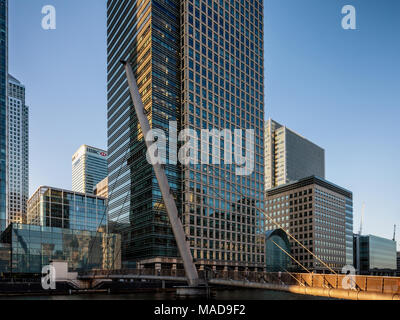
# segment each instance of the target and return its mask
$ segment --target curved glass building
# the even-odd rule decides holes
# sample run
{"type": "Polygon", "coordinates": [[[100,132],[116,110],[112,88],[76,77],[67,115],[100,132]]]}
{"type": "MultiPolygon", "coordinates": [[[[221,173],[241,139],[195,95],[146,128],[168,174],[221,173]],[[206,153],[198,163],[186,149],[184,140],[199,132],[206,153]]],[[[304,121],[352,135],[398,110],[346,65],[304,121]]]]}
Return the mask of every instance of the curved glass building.
{"type": "Polygon", "coordinates": [[[290,266],[290,258],[288,254],[290,254],[290,243],[286,234],[282,229],[268,230],[265,235],[265,246],[266,264],[266,268],[267,272],[273,272],[286,271],[290,266]]]}

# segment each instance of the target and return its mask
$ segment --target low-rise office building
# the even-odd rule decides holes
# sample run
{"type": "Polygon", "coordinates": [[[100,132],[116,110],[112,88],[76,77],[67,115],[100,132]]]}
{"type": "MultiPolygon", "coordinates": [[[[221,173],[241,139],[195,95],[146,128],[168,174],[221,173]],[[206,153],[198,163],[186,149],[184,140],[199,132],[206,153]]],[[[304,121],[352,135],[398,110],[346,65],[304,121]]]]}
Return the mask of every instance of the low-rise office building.
{"type": "Polygon", "coordinates": [[[42,186],[28,199],[27,223],[40,226],[78,230],[95,231],[99,229],[107,230],[106,198],[90,194],[86,194],[52,187],[42,186]]]}
{"type": "Polygon", "coordinates": [[[96,269],[107,270],[115,270],[121,268],[121,236],[117,234],[108,234],[103,232],[99,232],[48,227],[13,223],[9,225],[2,235],[2,243],[0,246],[1,260],[5,262],[3,266],[4,272],[8,272],[25,274],[32,273],[41,273],[43,267],[50,264],[51,261],[64,261],[68,263],[69,272],[87,271],[96,269]],[[10,256],[7,260],[7,252],[10,256]],[[9,260],[9,266],[5,265],[9,260]]]}
{"type": "MultiPolygon", "coordinates": [[[[266,230],[273,230],[280,227],[291,234],[305,247],[314,254],[311,254],[291,238],[290,240],[291,252],[292,256],[310,271],[321,272],[327,272],[331,269],[338,273],[347,264],[353,264],[353,225],[352,192],[316,176],[306,178],[271,189],[266,191],[266,213],[268,217],[266,221],[266,230]],[[325,264],[321,263],[315,256],[322,260],[325,264]],[[275,225],[271,220],[275,221],[279,226],[275,225]]],[[[293,268],[303,270],[298,264],[292,261],[293,268]]]]}
{"type": "Polygon", "coordinates": [[[358,274],[363,275],[395,276],[397,270],[396,253],[396,241],[372,235],[354,235],[354,266],[358,274]]]}

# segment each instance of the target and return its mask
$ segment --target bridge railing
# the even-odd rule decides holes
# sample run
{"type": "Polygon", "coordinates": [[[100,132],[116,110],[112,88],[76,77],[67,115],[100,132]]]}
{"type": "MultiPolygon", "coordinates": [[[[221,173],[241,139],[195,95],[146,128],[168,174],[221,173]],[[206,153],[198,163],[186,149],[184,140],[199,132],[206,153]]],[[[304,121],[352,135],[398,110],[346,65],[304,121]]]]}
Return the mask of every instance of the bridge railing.
{"type": "MultiPolygon", "coordinates": [[[[291,285],[299,285],[320,288],[350,289],[354,290],[392,294],[400,294],[400,277],[368,276],[355,275],[351,276],[340,274],[292,273],[283,272],[279,273],[258,272],[254,271],[212,270],[199,270],[199,275],[200,279],[218,279],[278,284],[291,285]]],[[[106,277],[112,275],[115,279],[118,275],[125,276],[153,276],[176,277],[185,277],[185,270],[177,269],[165,269],[144,268],[140,269],[123,269],[110,271],[106,270],[96,270],[84,273],[80,273],[80,276],[90,276],[88,277],[102,276],[106,277]]]]}

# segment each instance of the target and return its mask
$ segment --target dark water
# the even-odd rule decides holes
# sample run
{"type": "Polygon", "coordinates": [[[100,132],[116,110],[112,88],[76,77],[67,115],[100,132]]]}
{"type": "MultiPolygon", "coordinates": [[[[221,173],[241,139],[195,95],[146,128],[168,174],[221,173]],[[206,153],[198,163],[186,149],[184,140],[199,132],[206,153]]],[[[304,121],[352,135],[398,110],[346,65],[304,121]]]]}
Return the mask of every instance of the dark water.
{"type": "MultiPolygon", "coordinates": [[[[174,293],[144,293],[117,294],[93,294],[48,296],[26,296],[4,297],[0,297],[0,299],[34,300],[175,300],[175,296],[174,293]]],[[[217,300],[326,300],[329,298],[325,298],[293,294],[285,292],[274,291],[253,289],[235,289],[233,290],[220,290],[216,291],[216,296],[212,299],[217,300]]]]}

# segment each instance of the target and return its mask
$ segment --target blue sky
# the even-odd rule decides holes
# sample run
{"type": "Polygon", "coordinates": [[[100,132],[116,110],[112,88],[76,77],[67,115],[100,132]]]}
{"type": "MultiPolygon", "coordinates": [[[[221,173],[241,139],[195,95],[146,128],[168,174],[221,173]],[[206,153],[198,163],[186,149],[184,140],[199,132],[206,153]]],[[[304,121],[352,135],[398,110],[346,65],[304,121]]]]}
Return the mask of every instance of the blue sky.
{"type": "MultiPolygon", "coordinates": [[[[355,230],[359,228],[361,204],[366,202],[363,232],[391,238],[394,224],[400,225],[400,203],[397,198],[400,190],[399,184],[400,132],[398,124],[400,117],[400,18],[400,2],[396,0],[266,0],[264,4],[265,12],[265,37],[266,117],[271,117],[325,148],[327,179],[354,192],[355,230]],[[357,11],[357,30],[345,30],[341,28],[342,6],[352,4],[357,11]]],[[[9,71],[27,86],[27,103],[30,107],[30,194],[41,184],[71,189],[71,156],[82,143],[106,149],[106,0],[10,0],[9,9],[9,71]],[[54,5],[57,11],[57,30],[46,31],[41,28],[42,7],[49,4],[54,5]]]]}

